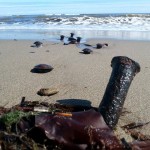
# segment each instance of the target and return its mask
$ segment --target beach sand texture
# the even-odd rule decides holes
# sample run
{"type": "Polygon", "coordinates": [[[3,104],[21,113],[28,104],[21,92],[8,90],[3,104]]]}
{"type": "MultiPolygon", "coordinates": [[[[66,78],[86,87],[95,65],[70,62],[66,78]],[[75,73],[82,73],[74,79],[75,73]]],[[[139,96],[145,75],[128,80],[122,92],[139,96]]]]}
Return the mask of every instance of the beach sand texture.
{"type": "MultiPolygon", "coordinates": [[[[81,50],[73,44],[67,45],[63,45],[63,43],[56,43],[43,40],[43,47],[37,48],[29,47],[36,41],[20,40],[0,40],[0,94],[1,106],[9,107],[19,103],[22,97],[25,96],[26,100],[55,103],[56,102],[67,103],[71,102],[74,104],[91,105],[97,107],[102,99],[111,74],[112,69],[110,65],[111,61],[114,56],[126,56],[134,60],[140,64],[142,70],[135,77],[131,85],[126,98],[124,107],[130,112],[120,118],[119,124],[124,125],[131,122],[140,122],[138,121],[146,122],[150,121],[150,58],[150,42],[142,41],[131,41],[92,39],[87,42],[87,43],[95,45],[98,43],[107,43],[110,45],[101,49],[94,49],[92,54],[88,55],[80,54],[81,50]],[[30,73],[31,69],[38,64],[49,64],[54,68],[51,72],[43,74],[30,73]],[[53,87],[60,89],[58,93],[52,96],[41,96],[37,95],[37,91],[42,88],[50,88],[53,87]]],[[[142,133],[150,135],[150,124],[141,129],[142,133]]]]}

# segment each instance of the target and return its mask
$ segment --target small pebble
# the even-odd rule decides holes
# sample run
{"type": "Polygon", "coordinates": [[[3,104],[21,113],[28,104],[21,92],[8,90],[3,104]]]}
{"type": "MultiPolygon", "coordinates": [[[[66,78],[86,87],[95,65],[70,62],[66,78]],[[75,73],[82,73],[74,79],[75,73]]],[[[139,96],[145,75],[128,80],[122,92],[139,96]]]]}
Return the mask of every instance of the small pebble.
{"type": "Polygon", "coordinates": [[[38,95],[43,96],[50,96],[58,93],[60,91],[56,88],[41,88],[37,93],[38,95]]]}

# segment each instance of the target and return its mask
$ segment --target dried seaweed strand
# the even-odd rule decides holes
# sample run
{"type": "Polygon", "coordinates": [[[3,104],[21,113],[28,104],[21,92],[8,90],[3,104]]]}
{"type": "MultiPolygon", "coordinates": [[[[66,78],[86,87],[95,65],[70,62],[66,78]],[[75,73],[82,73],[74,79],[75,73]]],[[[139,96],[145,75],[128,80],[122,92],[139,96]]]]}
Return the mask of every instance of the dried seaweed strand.
{"type": "Polygon", "coordinates": [[[127,129],[132,129],[145,126],[146,125],[150,123],[150,120],[149,122],[143,123],[140,122],[138,123],[133,122],[129,124],[123,126],[120,128],[127,129]]]}
{"type": "Polygon", "coordinates": [[[130,135],[135,139],[138,140],[143,141],[150,140],[150,136],[148,135],[144,135],[141,133],[134,130],[129,130],[130,135]]]}

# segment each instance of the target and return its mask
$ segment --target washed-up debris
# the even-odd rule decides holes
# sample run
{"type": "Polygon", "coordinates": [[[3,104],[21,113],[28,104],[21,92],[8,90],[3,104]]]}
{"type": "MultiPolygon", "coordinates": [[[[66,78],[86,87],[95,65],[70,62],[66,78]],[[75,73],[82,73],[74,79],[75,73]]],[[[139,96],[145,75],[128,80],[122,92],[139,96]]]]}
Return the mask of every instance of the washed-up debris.
{"type": "Polygon", "coordinates": [[[108,47],[108,43],[98,43],[95,45],[93,45],[85,43],[79,43],[75,45],[77,46],[77,47],[81,49],[92,49],[92,50],[96,49],[100,49],[106,47],[108,47]]]}
{"type": "Polygon", "coordinates": [[[61,41],[64,41],[64,45],[75,44],[79,43],[77,44],[79,44],[82,38],[80,37],[74,37],[74,33],[70,33],[70,37],[66,38],[65,37],[64,35],[61,35],[60,38],[61,41]]]}
{"type": "Polygon", "coordinates": [[[134,139],[142,141],[149,140],[150,140],[150,136],[148,135],[144,135],[141,133],[134,130],[128,130],[129,133],[134,139]]]}
{"type": "MultiPolygon", "coordinates": [[[[18,105],[14,107],[7,113],[3,115],[0,120],[1,126],[3,129],[1,128],[1,134],[3,134],[3,142],[6,138],[8,140],[4,141],[9,143],[8,144],[18,145],[23,146],[28,145],[33,145],[33,143],[28,144],[28,142],[25,144],[21,142],[21,138],[28,138],[32,139],[35,143],[42,145],[48,149],[60,149],[69,150],[70,148],[82,150],[87,149],[101,149],[104,147],[107,149],[118,149],[123,147],[122,145],[114,134],[112,130],[107,126],[100,113],[95,111],[94,109],[90,109],[85,111],[73,112],[65,112],[58,107],[57,108],[58,104],[49,106],[49,110],[47,113],[37,112],[33,111],[35,107],[43,106],[40,104],[35,103],[31,105],[29,105],[33,102],[24,102],[26,104],[22,108],[18,105]],[[33,109],[27,113],[25,107],[29,107],[33,109]],[[4,129],[10,134],[4,134],[4,129]],[[9,126],[9,133],[7,130],[9,126]],[[10,118],[11,115],[11,120],[10,118]]],[[[59,106],[62,107],[64,106],[59,106]]],[[[32,147],[34,146],[29,146],[32,147]]]]}
{"type": "Polygon", "coordinates": [[[32,101],[25,101],[25,97],[22,98],[21,103],[11,108],[0,108],[1,115],[0,120],[0,145],[2,150],[19,150],[17,149],[26,150],[26,149],[33,150],[38,150],[36,149],[45,150],[108,150],[147,150],[150,146],[150,140],[146,139],[143,141],[139,138],[135,141],[129,143],[124,139],[119,139],[115,134],[113,129],[115,128],[122,110],[123,105],[127,92],[132,80],[136,73],[140,72],[140,67],[137,63],[130,59],[126,57],[116,57],[112,59],[112,63],[111,65],[113,69],[107,88],[102,101],[98,109],[91,106],[73,106],[57,104],[50,104],[46,102],[32,101]]]}
{"type": "Polygon", "coordinates": [[[132,149],[130,150],[149,150],[150,148],[150,140],[148,141],[135,141],[131,143],[131,145],[132,149]]]}
{"type": "Polygon", "coordinates": [[[54,69],[51,65],[43,64],[38,64],[40,65],[36,65],[31,71],[33,73],[46,73],[52,71],[54,69]]]}
{"type": "Polygon", "coordinates": [[[50,96],[58,93],[60,91],[56,88],[41,88],[37,93],[38,95],[43,96],[50,96]]]}
{"type": "Polygon", "coordinates": [[[93,52],[91,49],[87,48],[86,48],[81,51],[85,54],[89,54],[93,52]]]}
{"type": "MultiPolygon", "coordinates": [[[[21,103],[9,109],[5,110],[5,113],[1,113],[0,124],[0,139],[1,147],[5,147],[5,149],[17,150],[17,147],[20,147],[20,149],[29,149],[34,150],[35,147],[42,150],[68,150],[72,149],[83,150],[89,149],[90,150],[104,150],[102,149],[111,150],[126,150],[126,144],[128,144],[129,148],[136,147],[135,141],[131,143],[125,143],[121,140],[117,138],[112,129],[107,126],[101,114],[97,110],[96,108],[92,107],[85,107],[72,106],[57,104],[52,104],[41,102],[36,101],[30,102],[32,101],[27,101],[23,98],[21,103]],[[46,110],[48,111],[41,111],[46,110]]],[[[143,141],[138,141],[137,147],[140,147],[140,150],[146,150],[141,148],[141,143],[143,146],[143,141]]],[[[144,148],[149,145],[149,140],[144,141],[144,148]]],[[[1,149],[4,150],[4,148],[1,149]]]]}
{"type": "Polygon", "coordinates": [[[139,72],[140,72],[140,67],[138,63],[134,61],[127,57],[117,56],[118,57],[114,57],[111,62],[112,71],[110,79],[105,91],[103,98],[100,104],[99,109],[100,113],[103,115],[104,119],[108,125],[112,128],[114,128],[118,122],[120,116],[122,111],[125,99],[127,95],[128,90],[133,79],[135,75],[139,72]]]}
{"type": "Polygon", "coordinates": [[[136,128],[146,126],[144,125],[150,124],[150,121],[145,123],[140,122],[134,123],[136,122],[133,122],[129,124],[122,126],[123,129],[127,129],[127,130],[136,128]]]}
{"type": "Polygon", "coordinates": [[[102,43],[98,43],[97,45],[96,43],[96,48],[99,49],[103,48],[104,46],[108,46],[108,44],[106,43],[100,44],[102,43]]]}
{"type": "Polygon", "coordinates": [[[130,136],[137,140],[141,140],[142,141],[146,140],[150,140],[150,135],[144,135],[134,129],[138,128],[142,128],[142,127],[147,125],[150,124],[150,122],[143,123],[141,122],[137,122],[139,123],[132,122],[132,123],[125,125],[120,128],[123,128],[127,133],[128,131],[128,134],[132,135],[130,136]]]}
{"type": "Polygon", "coordinates": [[[97,43],[95,47],[95,44],[94,46],[90,44],[88,44],[84,43],[86,44],[81,44],[87,47],[88,49],[88,47],[93,48],[100,49],[106,46],[108,46],[108,43],[97,43]]]}
{"type": "Polygon", "coordinates": [[[34,47],[38,48],[42,46],[44,44],[42,43],[43,42],[37,41],[33,43],[34,44],[30,46],[33,47],[34,47]]]}

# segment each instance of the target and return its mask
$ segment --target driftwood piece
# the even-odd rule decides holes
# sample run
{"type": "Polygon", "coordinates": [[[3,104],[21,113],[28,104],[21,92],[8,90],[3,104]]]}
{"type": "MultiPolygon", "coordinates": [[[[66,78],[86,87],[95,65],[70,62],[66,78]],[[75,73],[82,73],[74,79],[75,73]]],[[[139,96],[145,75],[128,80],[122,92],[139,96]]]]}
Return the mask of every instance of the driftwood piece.
{"type": "Polygon", "coordinates": [[[118,122],[118,120],[120,116],[127,93],[131,83],[135,75],[140,71],[140,67],[138,63],[134,61],[127,57],[119,56],[118,57],[114,57],[111,62],[112,70],[111,77],[110,77],[108,85],[107,85],[105,93],[101,102],[99,106],[99,110],[100,112],[103,116],[105,121],[106,121],[107,125],[111,127],[112,128],[114,128],[118,122]]]}

